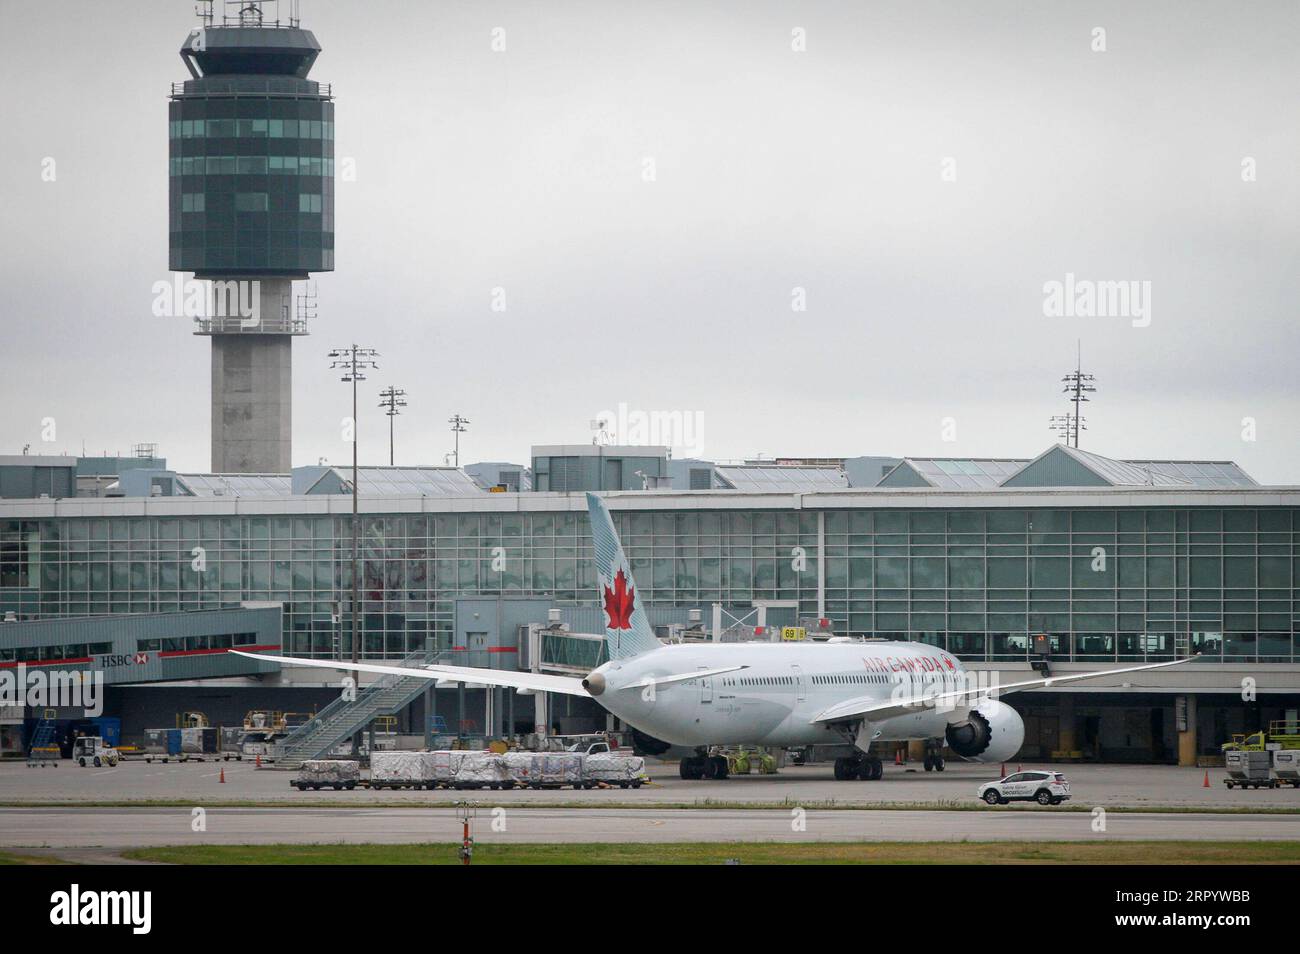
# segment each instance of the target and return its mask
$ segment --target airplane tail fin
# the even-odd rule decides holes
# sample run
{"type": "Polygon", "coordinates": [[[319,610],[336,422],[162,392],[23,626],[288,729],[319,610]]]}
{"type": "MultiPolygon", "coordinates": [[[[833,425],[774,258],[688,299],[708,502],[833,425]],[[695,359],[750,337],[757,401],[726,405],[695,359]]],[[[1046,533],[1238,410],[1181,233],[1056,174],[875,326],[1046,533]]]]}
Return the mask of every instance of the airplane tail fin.
{"type": "Polygon", "coordinates": [[[650,626],[627,559],[607,508],[595,494],[587,493],[587,499],[592,530],[597,574],[606,626],[606,643],[610,660],[631,658],[661,647],[650,626]]]}

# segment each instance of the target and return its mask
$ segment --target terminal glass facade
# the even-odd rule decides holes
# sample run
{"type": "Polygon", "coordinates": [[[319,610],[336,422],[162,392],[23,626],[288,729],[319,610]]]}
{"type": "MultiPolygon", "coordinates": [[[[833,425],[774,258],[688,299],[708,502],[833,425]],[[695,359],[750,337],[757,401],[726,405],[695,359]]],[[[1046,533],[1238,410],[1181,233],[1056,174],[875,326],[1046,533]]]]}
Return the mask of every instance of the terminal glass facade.
{"type": "MultiPolygon", "coordinates": [[[[747,608],[756,599],[797,600],[801,617],[819,614],[819,590],[836,633],[920,640],[939,645],[968,660],[1024,660],[1031,655],[1030,634],[1050,635],[1055,657],[1090,661],[1163,659],[1188,650],[1228,661],[1286,661],[1300,656],[1295,627],[1300,611],[1296,585],[1300,521],[1294,508],[707,510],[618,511],[614,515],[644,600],[658,606],[747,608]]],[[[3,538],[0,609],[43,615],[167,612],[232,606],[241,601],[282,601],[285,605],[284,646],[290,653],[328,657],[337,650],[337,633],[350,628],[350,516],[349,515],[110,516],[0,521],[3,538]]],[[[364,651],[371,656],[400,657],[423,646],[428,635],[450,645],[454,599],[469,596],[538,596],[562,605],[596,604],[586,512],[363,514],[361,536],[364,651]]]]}

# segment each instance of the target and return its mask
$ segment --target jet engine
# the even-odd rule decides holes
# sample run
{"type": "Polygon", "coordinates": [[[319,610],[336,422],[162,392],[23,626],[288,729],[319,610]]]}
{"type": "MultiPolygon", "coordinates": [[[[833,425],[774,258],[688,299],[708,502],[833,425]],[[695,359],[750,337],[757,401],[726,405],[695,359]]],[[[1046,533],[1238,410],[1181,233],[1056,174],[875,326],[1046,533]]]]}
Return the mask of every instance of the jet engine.
{"type": "Polygon", "coordinates": [[[657,756],[667,752],[671,744],[651,736],[632,727],[633,752],[638,755],[648,755],[657,756]]]}
{"type": "Polygon", "coordinates": [[[946,741],[954,753],[969,761],[990,763],[1003,762],[1013,757],[1021,748],[1024,738],[1024,723],[1018,712],[1003,702],[986,699],[971,708],[968,721],[947,726],[946,741]]]}

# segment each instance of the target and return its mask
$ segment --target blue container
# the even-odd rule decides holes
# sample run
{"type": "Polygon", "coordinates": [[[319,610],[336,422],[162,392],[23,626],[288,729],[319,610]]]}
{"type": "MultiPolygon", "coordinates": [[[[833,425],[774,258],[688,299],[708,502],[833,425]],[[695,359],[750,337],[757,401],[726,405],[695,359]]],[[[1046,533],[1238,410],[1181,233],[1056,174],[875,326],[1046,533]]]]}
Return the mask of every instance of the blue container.
{"type": "Polygon", "coordinates": [[[106,745],[117,747],[121,741],[121,719],[116,717],[98,717],[88,720],[96,731],[95,731],[104,741],[106,745]]]}

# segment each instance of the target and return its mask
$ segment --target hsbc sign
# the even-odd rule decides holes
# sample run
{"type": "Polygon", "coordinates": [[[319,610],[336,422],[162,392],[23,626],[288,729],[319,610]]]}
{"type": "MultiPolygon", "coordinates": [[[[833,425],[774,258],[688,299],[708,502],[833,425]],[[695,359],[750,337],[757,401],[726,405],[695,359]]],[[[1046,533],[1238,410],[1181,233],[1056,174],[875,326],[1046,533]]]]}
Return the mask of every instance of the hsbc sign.
{"type": "Polygon", "coordinates": [[[106,670],[124,667],[147,665],[156,660],[156,653],[146,652],[133,652],[135,653],[104,654],[93,657],[95,667],[106,670]]]}
{"type": "Polygon", "coordinates": [[[164,669],[162,655],[156,651],[130,651],[128,652],[99,654],[92,657],[92,668],[103,673],[106,683],[133,683],[156,680],[162,678],[164,669]]]}

